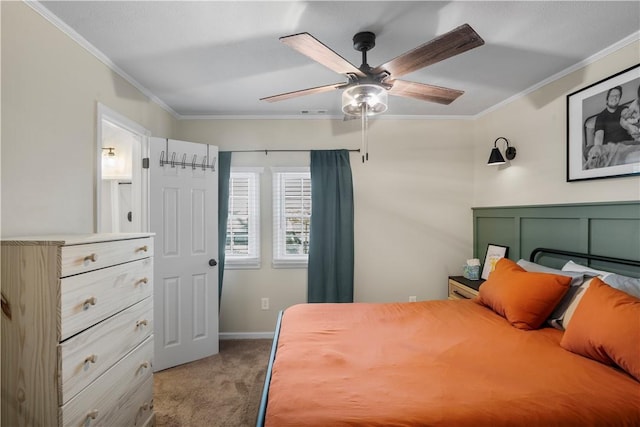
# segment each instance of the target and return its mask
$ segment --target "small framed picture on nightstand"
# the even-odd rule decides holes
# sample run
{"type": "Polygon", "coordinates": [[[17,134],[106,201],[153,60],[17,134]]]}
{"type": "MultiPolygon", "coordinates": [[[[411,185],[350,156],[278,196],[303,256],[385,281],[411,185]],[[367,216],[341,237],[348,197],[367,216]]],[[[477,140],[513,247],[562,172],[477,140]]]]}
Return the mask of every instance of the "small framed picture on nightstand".
{"type": "Polygon", "coordinates": [[[492,244],[488,244],[481,276],[481,278],[485,280],[488,279],[490,272],[493,271],[498,260],[507,256],[508,254],[508,247],[492,244]]]}

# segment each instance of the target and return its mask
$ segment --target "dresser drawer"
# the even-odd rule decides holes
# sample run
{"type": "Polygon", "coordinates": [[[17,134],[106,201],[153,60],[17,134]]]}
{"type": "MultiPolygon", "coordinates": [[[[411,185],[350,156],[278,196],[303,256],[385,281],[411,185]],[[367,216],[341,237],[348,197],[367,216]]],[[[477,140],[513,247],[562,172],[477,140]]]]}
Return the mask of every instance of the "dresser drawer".
{"type": "Polygon", "coordinates": [[[100,321],[145,298],[149,297],[152,293],[152,284],[153,262],[151,257],[140,260],[61,279],[61,341],[66,339],[100,321]]]}
{"type": "Polygon", "coordinates": [[[114,241],[109,241],[85,244],[65,246],[61,247],[61,277],[66,277],[72,275],[86,272],[152,256],[153,252],[152,238],[142,238],[138,239],[133,239],[114,241]]]}
{"type": "Polygon", "coordinates": [[[142,301],[66,341],[59,346],[59,360],[61,360],[61,393],[59,401],[61,405],[65,403],[92,382],[145,339],[150,336],[153,330],[153,313],[152,298],[147,298],[142,301]]]}
{"type": "Polygon", "coordinates": [[[125,427],[139,425],[135,422],[143,423],[144,411],[151,412],[153,338],[149,337],[137,347],[66,404],[60,408],[60,415],[61,425],[67,427],[92,427],[96,426],[115,427],[125,427]]]}
{"type": "Polygon", "coordinates": [[[127,393],[124,398],[120,400],[118,410],[112,419],[104,425],[111,426],[116,426],[149,427],[154,425],[153,403],[153,379],[151,375],[138,389],[134,389],[127,393]]]}

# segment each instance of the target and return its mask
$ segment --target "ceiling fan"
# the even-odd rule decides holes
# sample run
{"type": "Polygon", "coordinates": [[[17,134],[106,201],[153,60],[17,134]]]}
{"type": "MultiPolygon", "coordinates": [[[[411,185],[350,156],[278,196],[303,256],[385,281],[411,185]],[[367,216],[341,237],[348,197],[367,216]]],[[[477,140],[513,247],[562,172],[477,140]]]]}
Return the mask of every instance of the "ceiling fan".
{"type": "MultiPolygon", "coordinates": [[[[375,34],[367,31],[357,33],[353,38],[353,46],[355,50],[362,52],[362,65],[358,68],[308,33],[302,33],[281,37],[280,41],[328,68],[347,77],[348,81],[284,93],[263,98],[260,100],[274,102],[301,96],[341,89],[359,91],[352,89],[367,84],[369,88],[376,87],[392,95],[411,98],[443,104],[449,104],[465,92],[463,91],[403,80],[397,78],[427,66],[459,54],[484,44],[484,40],[468,24],[464,24],[377,67],[373,68],[367,64],[367,52],[375,46],[375,34]]],[[[359,116],[361,110],[352,108],[344,113],[359,116]]],[[[367,115],[371,115],[383,112],[372,109],[367,115]]]]}
{"type": "Polygon", "coordinates": [[[338,89],[344,89],[342,96],[342,109],[346,118],[362,117],[363,139],[363,160],[368,159],[367,146],[367,117],[387,111],[387,94],[443,104],[449,104],[465,92],[459,90],[398,79],[399,77],[482,45],[484,41],[469,24],[464,24],[385,63],[373,68],[367,62],[367,52],[375,46],[375,33],[367,31],[359,32],[353,37],[353,46],[355,50],[362,52],[362,65],[358,68],[342,57],[307,32],[281,37],[280,41],[324,66],[347,77],[347,81],[274,95],[260,99],[269,102],[276,102],[301,96],[332,91],[338,89]]]}

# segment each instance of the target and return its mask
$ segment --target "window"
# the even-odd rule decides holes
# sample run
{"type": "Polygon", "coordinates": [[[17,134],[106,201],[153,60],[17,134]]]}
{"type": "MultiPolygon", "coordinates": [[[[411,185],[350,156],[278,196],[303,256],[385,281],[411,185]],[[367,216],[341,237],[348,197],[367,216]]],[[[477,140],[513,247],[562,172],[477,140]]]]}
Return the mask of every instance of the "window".
{"type": "Polygon", "coordinates": [[[306,267],[308,258],[311,206],[311,182],[309,168],[273,168],[273,175],[273,216],[274,220],[273,235],[273,266],[287,268],[306,267]]]}
{"type": "Polygon", "coordinates": [[[259,193],[261,168],[231,168],[229,184],[229,209],[227,225],[227,232],[225,250],[225,268],[260,268],[260,244],[259,193]]]}

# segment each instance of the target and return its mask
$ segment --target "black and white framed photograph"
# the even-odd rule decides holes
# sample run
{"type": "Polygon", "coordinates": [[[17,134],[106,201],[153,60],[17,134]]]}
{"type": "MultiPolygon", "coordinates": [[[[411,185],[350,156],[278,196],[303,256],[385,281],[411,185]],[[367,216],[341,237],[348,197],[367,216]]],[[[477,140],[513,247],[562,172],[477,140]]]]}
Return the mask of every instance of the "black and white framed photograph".
{"type": "Polygon", "coordinates": [[[640,174],[640,63],[573,93],[567,95],[567,181],[573,181],[617,177],[640,174]]]}
{"type": "Polygon", "coordinates": [[[494,244],[488,244],[483,266],[481,277],[483,279],[488,279],[489,275],[495,268],[495,266],[499,259],[506,257],[508,254],[508,247],[494,244]]]}

